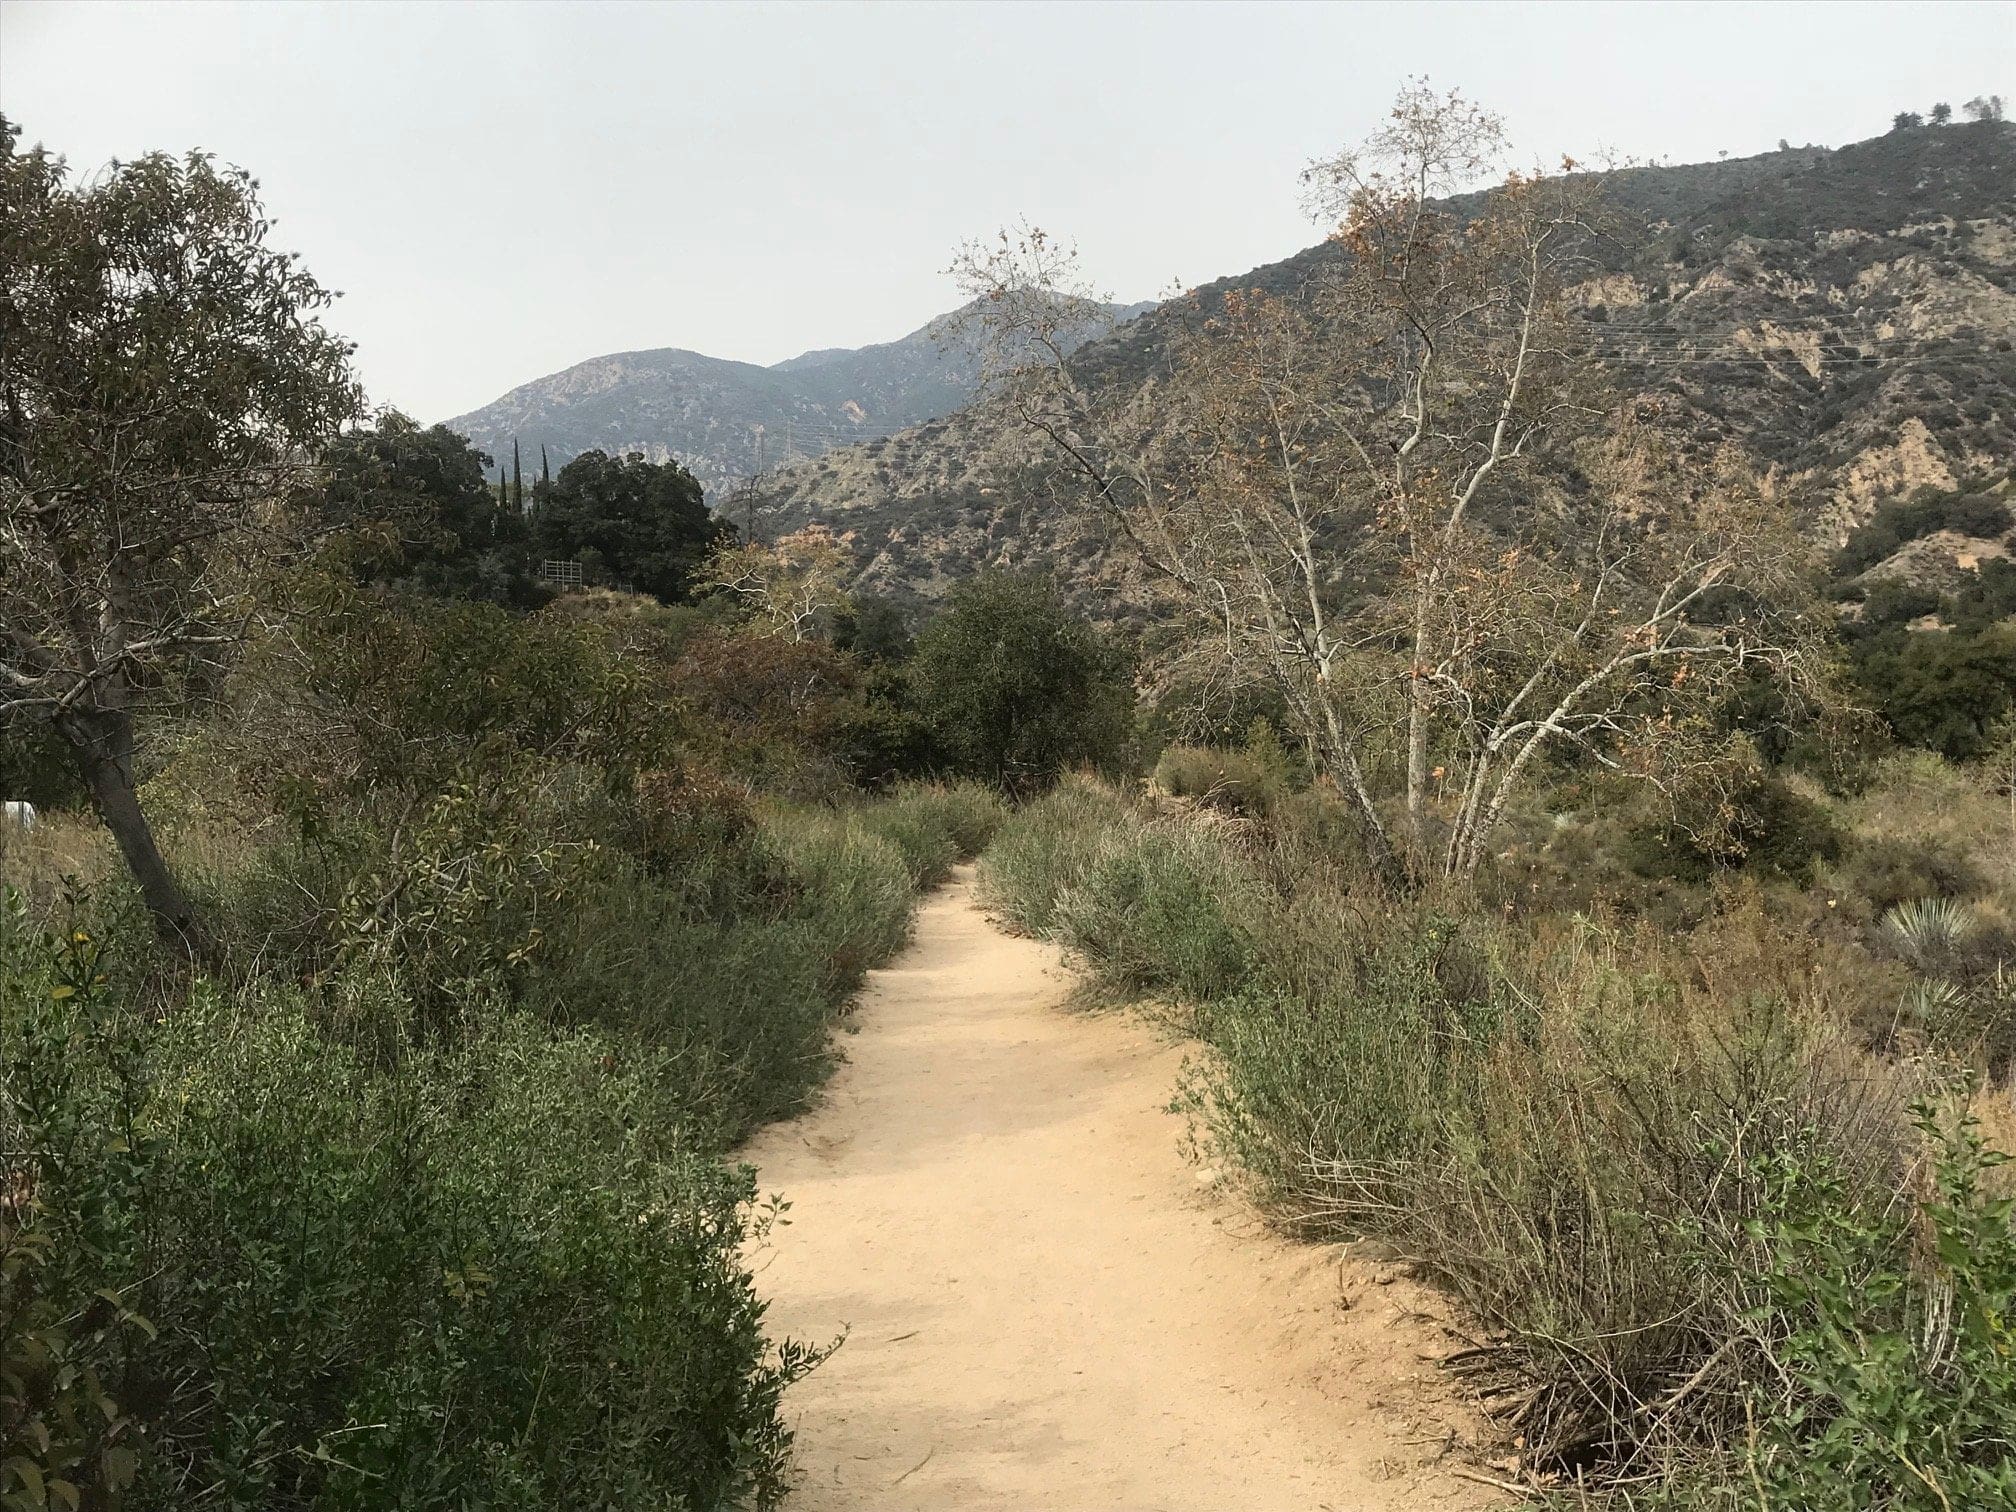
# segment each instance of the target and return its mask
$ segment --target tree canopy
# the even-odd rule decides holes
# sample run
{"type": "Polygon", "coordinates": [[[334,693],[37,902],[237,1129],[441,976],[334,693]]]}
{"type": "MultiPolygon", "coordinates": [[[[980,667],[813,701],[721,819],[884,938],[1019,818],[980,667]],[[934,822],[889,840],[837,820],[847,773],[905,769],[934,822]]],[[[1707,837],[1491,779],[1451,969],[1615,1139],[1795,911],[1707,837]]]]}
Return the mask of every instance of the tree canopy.
{"type": "Polygon", "coordinates": [[[579,560],[590,577],[620,583],[670,603],[685,598],[694,586],[701,567],[715,547],[733,534],[733,526],[707,509],[700,483],[677,461],[651,462],[636,454],[614,459],[597,449],[572,459],[538,495],[531,519],[532,547],[545,558],[579,560]]]}
{"type": "Polygon", "coordinates": [[[1012,788],[1038,787],[1074,764],[1111,765],[1125,750],[1132,732],[1134,698],[1127,660],[1119,648],[1064,606],[1053,585],[1037,578],[991,573],[964,581],[952,589],[946,610],[920,635],[909,670],[916,707],[963,770],[1012,788]]]}
{"type": "Polygon", "coordinates": [[[270,227],[251,176],[204,156],[151,154],[73,185],[63,161],[41,149],[17,151],[18,130],[0,120],[0,714],[42,719],[64,739],[163,932],[193,940],[192,911],[161,856],[135,792],[135,710],[179,695],[194,671],[234,640],[252,612],[244,589],[285,538],[280,503],[362,401],[349,367],[350,348],[317,320],[332,298],[290,255],[266,245],[270,227]]]}
{"type": "Polygon", "coordinates": [[[388,410],[371,427],[346,434],[330,447],[312,504],[326,524],[349,533],[359,578],[438,596],[484,601],[517,608],[535,607],[547,597],[529,571],[529,529],[523,512],[500,504],[484,478],[490,460],[463,437],[443,426],[423,427],[402,414],[388,410]]]}

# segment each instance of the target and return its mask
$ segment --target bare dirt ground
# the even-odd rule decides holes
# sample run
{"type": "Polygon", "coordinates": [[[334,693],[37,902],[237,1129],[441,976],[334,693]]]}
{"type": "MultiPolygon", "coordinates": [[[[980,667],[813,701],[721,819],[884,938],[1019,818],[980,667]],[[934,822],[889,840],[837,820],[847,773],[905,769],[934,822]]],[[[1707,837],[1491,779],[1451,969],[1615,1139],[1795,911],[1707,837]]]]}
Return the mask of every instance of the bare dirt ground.
{"type": "Polygon", "coordinates": [[[1053,947],[999,933],[973,903],[970,869],[923,904],[913,947],[870,981],[843,1067],[820,1110],[762,1133],[746,1154],[793,1208],[758,1263],[774,1331],[820,1342],[847,1330],[846,1345],[787,1398],[803,1474],[794,1512],[1378,1512],[1487,1506],[1495,1494],[1449,1474],[1480,1427],[1422,1358],[1451,1350],[1433,1298],[1384,1265],[1272,1237],[1236,1202],[1210,1189],[1179,1155],[1180,1120],[1166,1111],[1184,1051],[1135,1016],[1067,1011],[1070,981],[1053,947]]]}

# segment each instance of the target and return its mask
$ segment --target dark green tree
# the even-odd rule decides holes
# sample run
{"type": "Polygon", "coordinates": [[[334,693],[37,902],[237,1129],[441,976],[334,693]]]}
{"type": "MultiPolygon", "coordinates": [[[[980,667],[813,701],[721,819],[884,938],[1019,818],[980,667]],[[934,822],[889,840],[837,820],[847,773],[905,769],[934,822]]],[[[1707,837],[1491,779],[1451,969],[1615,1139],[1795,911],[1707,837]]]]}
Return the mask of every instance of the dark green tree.
{"type": "Polygon", "coordinates": [[[186,895],[162,855],[138,796],[138,717],[157,703],[188,700],[257,612],[263,570],[300,546],[276,506],[302,482],[314,457],[362,407],[346,345],[318,321],[331,296],[292,257],[265,244],[271,226],[250,176],[200,155],[150,154],[73,184],[60,157],[16,148],[17,130],[0,119],[0,718],[43,721],[64,741],[162,934],[200,953],[205,938],[186,895]]]}
{"type": "Polygon", "coordinates": [[[541,467],[541,484],[550,489],[552,478],[546,447],[542,442],[540,463],[541,467]]]}
{"type": "Polygon", "coordinates": [[[1918,128],[1924,125],[1923,117],[1915,112],[1905,111],[1894,114],[1891,128],[1892,132],[1918,128]]]}
{"type": "Polygon", "coordinates": [[[857,592],[835,616],[832,642],[867,665],[900,665],[909,659],[916,648],[908,617],[900,605],[890,599],[857,592]]]}
{"type": "Polygon", "coordinates": [[[524,511],[524,496],[522,467],[518,440],[514,436],[512,459],[512,506],[514,511],[522,515],[524,511]]]}
{"type": "Polygon", "coordinates": [[[492,496],[484,475],[490,460],[463,437],[440,425],[425,429],[401,413],[385,412],[374,427],[345,434],[326,453],[322,481],[308,496],[325,524],[347,533],[358,580],[438,596],[486,601],[516,608],[535,607],[548,597],[531,576],[527,525],[521,512],[492,496]]]}
{"type": "Polygon", "coordinates": [[[1038,789],[1075,764],[1112,769],[1123,763],[1133,735],[1135,702],[1128,660],[1119,647],[1064,605],[1052,584],[1034,577],[989,572],[954,587],[946,611],[920,635],[909,669],[910,697],[960,770],[1018,791],[1038,789]]]}
{"type": "Polygon", "coordinates": [[[1935,126],[1944,126],[1950,122],[1953,112],[1950,104],[1942,101],[1934,104],[1929,113],[1929,121],[1935,126]]]}
{"type": "Polygon", "coordinates": [[[622,583],[669,603],[685,599],[701,563],[718,543],[733,536],[733,527],[707,510],[700,483],[678,462],[652,463],[637,455],[613,458],[596,449],[575,458],[558,472],[530,522],[534,548],[545,558],[580,560],[591,579],[622,583]]]}
{"type": "Polygon", "coordinates": [[[1900,741],[1940,752],[1954,761],[1972,760],[1986,749],[1989,733],[2016,703],[2016,624],[2006,623],[1975,630],[1909,632],[1898,628],[1859,651],[1854,672],[1865,693],[1900,741]]]}

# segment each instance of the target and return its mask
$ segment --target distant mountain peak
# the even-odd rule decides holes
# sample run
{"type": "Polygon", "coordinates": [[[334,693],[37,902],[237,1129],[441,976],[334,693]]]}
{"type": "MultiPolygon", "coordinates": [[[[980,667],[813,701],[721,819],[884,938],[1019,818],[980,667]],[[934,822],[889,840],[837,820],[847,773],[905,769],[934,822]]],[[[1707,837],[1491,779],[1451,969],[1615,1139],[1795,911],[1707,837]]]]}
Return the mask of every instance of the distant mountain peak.
{"type": "MultiPolygon", "coordinates": [[[[934,321],[892,341],[855,348],[817,348],[767,367],[670,347],[603,354],[518,386],[491,403],[445,423],[497,459],[508,454],[514,438],[523,446],[544,446],[555,468],[587,450],[641,453],[654,460],[678,459],[692,471],[715,501],[765,467],[821,455],[832,448],[890,435],[957,410],[972,398],[976,380],[970,355],[940,344],[934,321]]],[[[1152,305],[1115,306],[1114,317],[1126,321],[1152,305]]]]}

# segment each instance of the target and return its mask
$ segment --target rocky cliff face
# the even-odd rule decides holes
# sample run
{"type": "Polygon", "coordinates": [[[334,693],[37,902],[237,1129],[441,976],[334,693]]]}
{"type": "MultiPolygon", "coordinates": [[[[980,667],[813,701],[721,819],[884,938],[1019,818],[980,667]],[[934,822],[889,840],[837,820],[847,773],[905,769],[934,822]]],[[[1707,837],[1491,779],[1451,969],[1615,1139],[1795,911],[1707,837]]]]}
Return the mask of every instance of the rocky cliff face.
{"type": "MultiPolygon", "coordinates": [[[[1882,503],[1928,485],[1942,488],[2010,469],[2016,442],[2016,125],[1987,123],[1901,131],[1836,151],[1799,148],[1734,162],[1631,170],[1609,176],[1608,195],[1642,230],[1574,295],[1600,360],[1620,388],[1654,398],[1682,443],[1705,450],[1732,440],[1749,452],[1781,499],[1830,545],[1882,503]]],[[[1089,603],[1125,590],[1125,564],[1016,479],[1014,428],[983,404],[781,469],[768,488],[768,532],[816,520],[852,538],[866,587],[903,596],[933,597],[951,580],[987,565],[1049,564],[1089,603]]],[[[1080,351],[1076,360],[1092,385],[1140,385],[1181,310],[1164,306],[1080,351]]],[[[1218,285],[1291,289],[1336,252],[1326,244],[1218,285]]]]}
{"type": "MultiPolygon", "coordinates": [[[[521,386],[481,409],[445,422],[496,459],[508,459],[514,438],[525,456],[536,460],[543,444],[554,469],[588,449],[682,461],[717,502],[764,465],[785,463],[905,429],[958,408],[971,398],[976,383],[970,353],[940,344],[929,325],[893,342],[861,348],[813,351],[766,368],[672,348],[604,355],[521,386]]],[[[1115,309],[1116,319],[1130,318],[1148,306],[1115,309]]]]}

